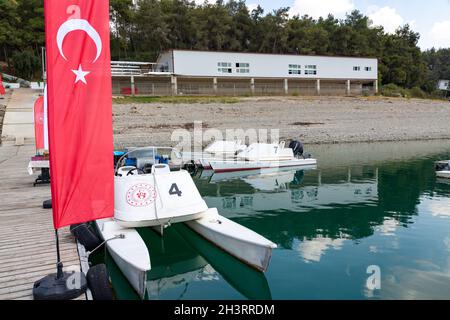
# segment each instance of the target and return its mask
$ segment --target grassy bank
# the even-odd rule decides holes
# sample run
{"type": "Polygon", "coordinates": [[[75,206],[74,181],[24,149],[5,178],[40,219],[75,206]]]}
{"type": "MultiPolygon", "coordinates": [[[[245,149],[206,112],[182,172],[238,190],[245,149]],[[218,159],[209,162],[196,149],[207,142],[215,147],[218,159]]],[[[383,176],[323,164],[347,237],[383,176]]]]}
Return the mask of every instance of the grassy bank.
{"type": "Polygon", "coordinates": [[[400,87],[394,84],[389,84],[381,87],[381,94],[386,97],[395,97],[412,98],[423,99],[444,100],[448,100],[445,96],[444,92],[437,90],[431,93],[427,93],[418,87],[414,87],[409,89],[400,87]]]}
{"type": "Polygon", "coordinates": [[[130,95],[125,97],[116,97],[112,100],[114,104],[141,104],[156,103],[179,104],[209,104],[213,103],[228,104],[232,104],[237,103],[241,101],[241,99],[234,97],[227,97],[205,96],[177,96],[171,97],[140,96],[131,97],[130,95]]]}

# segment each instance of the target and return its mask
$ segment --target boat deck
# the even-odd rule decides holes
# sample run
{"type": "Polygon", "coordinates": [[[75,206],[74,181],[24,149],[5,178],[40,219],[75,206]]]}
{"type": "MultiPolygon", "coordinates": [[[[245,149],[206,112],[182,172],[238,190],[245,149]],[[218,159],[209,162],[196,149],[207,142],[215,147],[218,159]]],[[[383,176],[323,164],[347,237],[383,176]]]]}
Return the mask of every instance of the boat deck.
{"type": "MultiPolygon", "coordinates": [[[[15,146],[11,143],[0,146],[0,263],[0,300],[8,300],[15,299],[26,300],[33,299],[32,290],[34,282],[51,273],[55,273],[56,254],[55,241],[51,210],[42,209],[42,202],[51,198],[49,185],[39,185],[33,188],[33,183],[36,176],[28,176],[27,166],[31,156],[35,154],[34,145],[15,146]]],[[[66,227],[60,231],[60,240],[61,256],[65,270],[80,270],[80,262],[76,242],[66,227]]],[[[87,299],[83,294],[79,299],[87,299]]]]}

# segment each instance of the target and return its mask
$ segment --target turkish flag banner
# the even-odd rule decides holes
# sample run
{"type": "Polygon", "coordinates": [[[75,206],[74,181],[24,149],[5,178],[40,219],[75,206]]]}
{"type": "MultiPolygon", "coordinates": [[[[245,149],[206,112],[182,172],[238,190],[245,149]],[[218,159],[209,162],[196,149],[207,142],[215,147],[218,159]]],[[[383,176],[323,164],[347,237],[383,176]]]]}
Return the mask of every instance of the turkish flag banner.
{"type": "Polygon", "coordinates": [[[35,140],[36,150],[41,150],[45,148],[44,145],[44,97],[39,97],[36,101],[34,105],[34,116],[35,136],[35,140]]]}
{"type": "Polygon", "coordinates": [[[110,60],[109,0],[45,0],[45,23],[47,56],[48,124],[52,200],[54,227],[58,229],[70,225],[105,218],[112,217],[114,212],[114,178],[112,112],[112,92],[110,60]]]}

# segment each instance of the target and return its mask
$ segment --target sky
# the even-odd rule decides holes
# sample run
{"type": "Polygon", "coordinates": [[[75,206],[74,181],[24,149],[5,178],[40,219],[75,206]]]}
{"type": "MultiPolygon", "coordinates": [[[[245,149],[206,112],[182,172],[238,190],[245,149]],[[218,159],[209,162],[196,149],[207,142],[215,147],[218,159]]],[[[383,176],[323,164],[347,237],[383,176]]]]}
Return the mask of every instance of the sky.
{"type": "MultiPolygon", "coordinates": [[[[421,36],[419,46],[424,50],[428,49],[432,47],[439,48],[450,48],[450,0],[377,0],[280,0],[276,1],[270,0],[246,0],[247,4],[251,10],[259,4],[268,12],[281,7],[291,7],[291,15],[299,14],[302,15],[307,14],[315,18],[322,16],[327,16],[330,12],[340,19],[347,13],[355,9],[359,10],[370,17],[374,24],[383,26],[387,32],[393,32],[401,25],[408,23],[414,31],[419,32],[421,36]]],[[[194,0],[198,3],[203,3],[205,0],[194,0]]],[[[209,2],[216,2],[213,0],[206,0],[209,2]]]]}

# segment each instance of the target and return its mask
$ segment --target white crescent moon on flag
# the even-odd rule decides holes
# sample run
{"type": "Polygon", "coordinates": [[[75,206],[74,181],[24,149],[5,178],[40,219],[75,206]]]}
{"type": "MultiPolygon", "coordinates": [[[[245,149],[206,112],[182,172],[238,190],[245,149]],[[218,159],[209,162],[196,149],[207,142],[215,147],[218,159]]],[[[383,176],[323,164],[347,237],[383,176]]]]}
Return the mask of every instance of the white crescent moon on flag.
{"type": "Polygon", "coordinates": [[[96,44],[97,52],[96,57],[93,62],[95,63],[98,59],[102,51],[102,42],[100,36],[97,31],[93,28],[87,20],[79,19],[70,19],[63,23],[60,27],[57,34],[57,45],[61,55],[66,61],[67,59],[64,54],[62,46],[65,38],[70,32],[79,30],[81,31],[85,31],[89,36],[96,44]]]}

